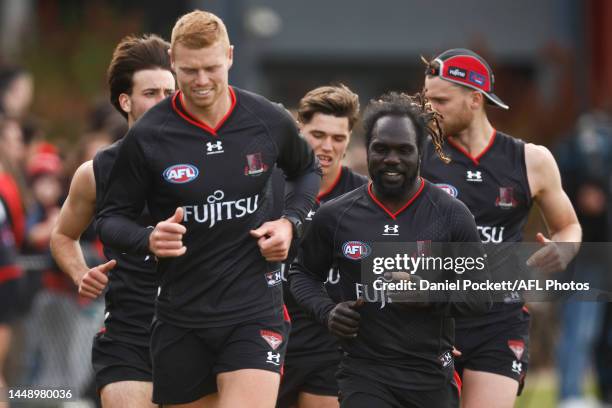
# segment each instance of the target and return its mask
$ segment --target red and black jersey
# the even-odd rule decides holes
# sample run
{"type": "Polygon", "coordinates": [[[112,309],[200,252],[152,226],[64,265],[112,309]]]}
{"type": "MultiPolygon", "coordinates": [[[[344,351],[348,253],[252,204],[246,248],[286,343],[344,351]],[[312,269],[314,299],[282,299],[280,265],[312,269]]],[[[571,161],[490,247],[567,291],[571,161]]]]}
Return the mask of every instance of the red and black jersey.
{"type": "MultiPolygon", "coordinates": [[[[337,265],[341,278],[339,286],[342,301],[364,298],[366,302],[359,310],[361,317],[358,336],[354,339],[339,341],[345,354],[342,364],[343,369],[372,380],[407,389],[434,389],[452,378],[452,359],[450,355],[454,339],[454,321],[452,316],[486,312],[490,300],[486,292],[480,292],[471,297],[462,297],[460,302],[449,301],[433,304],[431,308],[418,308],[390,302],[385,291],[379,290],[363,279],[362,267],[379,255],[373,253],[373,246],[378,243],[414,244],[418,242],[471,242],[479,254],[483,254],[473,217],[465,206],[420,178],[420,187],[413,197],[399,210],[393,213],[384,207],[371,191],[371,185],[363,186],[321,206],[313,218],[310,228],[301,246],[297,262],[292,264],[289,277],[292,292],[299,304],[322,324],[326,324],[330,311],[336,305],[322,289],[322,284],[327,278],[330,266],[337,265]]],[[[463,276],[450,271],[444,277],[453,281],[463,279],[463,276]]],[[[469,275],[471,279],[482,281],[483,276],[469,275]]]]}
{"type": "Polygon", "coordinates": [[[0,196],[0,285],[5,282],[16,279],[22,276],[22,269],[17,263],[17,255],[16,242],[12,226],[10,222],[9,208],[4,199],[4,197],[0,196]]]}
{"type": "MultiPolygon", "coordinates": [[[[105,333],[108,337],[143,346],[148,346],[150,338],[150,328],[154,313],[154,304],[158,287],[156,272],[156,263],[153,256],[147,255],[132,255],[104,246],[104,254],[107,259],[115,259],[118,263],[108,274],[108,288],[105,294],[105,333]]],[[[109,183],[109,177],[123,139],[121,139],[110,146],[98,152],[93,160],[93,165],[96,187],[96,213],[100,211],[103,199],[109,183]]],[[[144,227],[152,225],[153,221],[146,208],[136,222],[144,227]]]]}
{"type": "MultiPolygon", "coordinates": [[[[291,359],[302,358],[311,358],[315,355],[330,354],[337,356],[338,344],[336,339],[328,332],[327,328],[311,318],[297,303],[290,291],[286,276],[289,265],[283,263],[283,292],[284,300],[291,318],[292,325],[290,339],[287,351],[287,358],[291,359]]],[[[367,183],[367,178],[354,172],[346,167],[342,167],[337,177],[331,187],[317,196],[315,205],[306,217],[304,226],[306,232],[309,227],[310,222],[321,204],[338,197],[367,183]]],[[[339,288],[340,275],[337,266],[331,266],[324,286],[332,299],[340,299],[339,288]]]]}
{"type": "MultiPolygon", "coordinates": [[[[525,143],[520,140],[495,130],[488,145],[480,155],[473,157],[454,141],[448,138],[443,151],[452,159],[449,164],[443,163],[437,155],[431,142],[427,143],[422,156],[421,175],[451,195],[466,204],[475,218],[481,241],[488,246],[505,242],[522,242],[522,231],[527,220],[532,203],[532,197],[528,182],[525,161],[525,143]]],[[[458,327],[480,325],[503,319],[507,314],[519,313],[523,305],[522,297],[515,291],[503,295],[505,304],[496,303],[487,316],[457,320],[458,327]]],[[[493,279],[502,262],[507,262],[508,257],[500,256],[489,256],[489,265],[493,279]]],[[[505,265],[504,270],[512,269],[505,265]]]]}
{"type": "Polygon", "coordinates": [[[157,299],[156,317],[163,321],[185,327],[220,327],[275,315],[282,316],[282,287],[278,264],[269,265],[261,255],[257,242],[248,232],[272,219],[273,199],[271,176],[275,163],[285,174],[291,191],[287,196],[283,213],[303,220],[314,201],[320,182],[320,173],[314,154],[304,139],[300,137],[295,121],[282,106],[270,102],[261,96],[231,87],[232,106],[225,117],[213,128],[201,122],[187,111],[178,92],[146,112],[130,130],[123,142],[112,170],[102,209],[97,218],[97,227],[103,242],[121,251],[147,254],[150,229],[143,228],[134,221],[141,213],[146,202],[154,223],[167,219],[179,206],[184,208],[183,224],[188,229],[182,240],[188,252],[180,257],[159,259],[160,292],[157,299]]]}

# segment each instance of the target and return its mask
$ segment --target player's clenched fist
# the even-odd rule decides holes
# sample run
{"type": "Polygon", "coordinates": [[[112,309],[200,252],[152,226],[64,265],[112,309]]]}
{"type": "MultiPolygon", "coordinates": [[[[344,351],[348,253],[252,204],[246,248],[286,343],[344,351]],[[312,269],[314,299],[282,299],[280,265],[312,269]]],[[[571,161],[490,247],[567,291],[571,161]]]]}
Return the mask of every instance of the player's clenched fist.
{"type": "Polygon", "coordinates": [[[357,336],[359,328],[360,314],[357,310],[363,306],[364,300],[361,298],[354,301],[347,301],[339,303],[330,311],[328,318],[328,328],[331,333],[342,338],[353,338],[357,336]]]}
{"type": "Polygon", "coordinates": [[[250,231],[250,235],[256,239],[262,255],[268,262],[276,262],[283,261],[287,258],[293,237],[292,226],[288,219],[281,218],[281,219],[266,222],[256,229],[250,231]]]}
{"type": "Polygon", "coordinates": [[[116,266],[116,260],[111,260],[106,263],[97,266],[88,270],[77,284],[79,288],[79,293],[81,296],[93,299],[97,298],[103,291],[106,287],[108,283],[108,278],[107,276],[108,272],[116,266]]]}
{"type": "Polygon", "coordinates": [[[180,224],[183,219],[183,207],[178,207],[173,215],[166,220],[158,223],[149,237],[149,249],[157,258],[172,257],[177,257],[185,254],[186,248],[183,244],[182,240],[183,236],[186,232],[186,227],[180,224]]]}

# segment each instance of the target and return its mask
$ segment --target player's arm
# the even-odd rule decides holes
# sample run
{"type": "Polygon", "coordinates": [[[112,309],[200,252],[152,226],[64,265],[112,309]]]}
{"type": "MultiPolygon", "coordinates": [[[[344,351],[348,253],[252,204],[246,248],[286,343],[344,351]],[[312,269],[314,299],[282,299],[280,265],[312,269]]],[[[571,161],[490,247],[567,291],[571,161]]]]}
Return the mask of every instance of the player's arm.
{"type": "Polygon", "coordinates": [[[340,337],[355,337],[358,331],[360,316],[357,309],[363,304],[363,300],[349,301],[336,304],[332,301],[324,288],[325,280],[333,261],[333,239],[332,220],[327,217],[325,206],[323,206],[313,218],[311,225],[300,247],[297,259],[291,266],[289,273],[290,289],[296,300],[311,316],[327,328],[334,334],[340,337]]]}
{"type": "Polygon", "coordinates": [[[51,235],[50,246],[52,254],[59,267],[68,274],[79,288],[79,292],[84,296],[95,297],[101,293],[108,281],[105,273],[115,265],[114,260],[90,269],[87,265],[79,241],[80,237],[92,220],[95,210],[96,198],[95,181],[92,160],[84,163],[78,168],[73,177],[68,196],[61,209],[57,222],[54,227],[51,235]]]}
{"type": "Polygon", "coordinates": [[[280,118],[271,130],[279,150],[277,164],[286,176],[286,190],[283,216],[288,217],[265,223],[256,230],[251,231],[251,235],[258,240],[258,244],[263,256],[269,261],[282,261],[286,259],[293,239],[293,225],[288,219],[298,220],[300,225],[304,222],[307,212],[312,209],[321,181],[321,173],[320,168],[312,150],[306,141],[300,135],[294,119],[285,111],[279,113],[280,118]]]}
{"type": "Polygon", "coordinates": [[[185,227],[176,222],[176,218],[182,218],[182,214],[176,214],[169,219],[161,222],[153,229],[141,226],[135,221],[143,210],[151,181],[151,176],[149,172],[149,164],[152,159],[145,154],[146,145],[154,136],[154,131],[141,122],[130,129],[123,141],[112,169],[102,206],[96,218],[97,231],[103,243],[118,250],[135,254],[147,254],[153,252],[157,257],[174,256],[180,256],[185,252],[185,248],[182,244],[182,236],[185,231],[185,227]],[[140,137],[139,131],[144,135],[149,137],[140,137]]]}
{"type": "Polygon", "coordinates": [[[562,271],[578,252],[582,238],[582,231],[573,207],[562,186],[560,173],[556,162],[550,151],[545,147],[527,143],[525,147],[525,157],[528,181],[533,198],[539,207],[550,233],[550,238],[546,238],[542,233],[537,233],[536,240],[542,244],[543,248],[534,254],[527,263],[531,266],[535,266],[545,272],[562,271]]]}

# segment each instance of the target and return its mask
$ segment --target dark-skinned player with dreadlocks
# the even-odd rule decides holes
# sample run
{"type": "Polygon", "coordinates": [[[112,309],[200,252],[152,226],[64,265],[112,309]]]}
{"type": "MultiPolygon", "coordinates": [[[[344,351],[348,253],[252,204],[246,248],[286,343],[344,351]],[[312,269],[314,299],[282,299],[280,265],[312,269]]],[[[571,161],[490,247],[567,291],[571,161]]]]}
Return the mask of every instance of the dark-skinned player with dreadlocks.
{"type": "MultiPolygon", "coordinates": [[[[381,290],[362,273],[362,266],[366,271],[377,254],[371,253],[374,243],[400,243],[408,245],[431,242],[442,243],[454,242],[471,243],[474,257],[483,254],[473,217],[464,205],[419,176],[419,166],[422,149],[428,134],[432,133],[436,140],[443,140],[435,124],[435,115],[408,95],[391,93],[369,103],[364,115],[368,168],[372,182],[322,205],[315,215],[299,251],[297,262],[292,265],[289,276],[291,290],[297,301],[315,318],[339,338],[344,354],[337,374],[341,407],[458,407],[459,390],[455,379],[451,352],[454,341],[454,316],[484,313],[490,307],[488,292],[469,293],[435,302],[420,297],[421,302],[399,302],[388,292],[381,290]],[[336,265],[342,277],[339,290],[343,301],[337,304],[332,301],[322,287],[331,265],[336,265]]],[[[481,272],[458,275],[453,270],[442,276],[452,282],[466,278],[482,282],[488,275],[485,267],[481,272]]],[[[391,272],[393,282],[397,272],[391,272]]]]}
{"type": "MultiPolygon", "coordinates": [[[[486,103],[505,109],[509,108],[493,92],[494,75],[486,61],[474,52],[464,49],[451,49],[426,62],[425,95],[432,107],[442,115],[441,123],[447,142],[443,147],[443,154],[451,158],[451,162],[439,160],[440,142],[426,144],[423,155],[422,175],[467,205],[475,218],[480,238],[484,244],[496,244],[522,241],[522,231],[533,202],[537,203],[550,231],[550,238],[539,232],[535,238],[543,246],[526,263],[546,273],[564,269],[578,251],[581,239],[581,229],[574,210],[562,187],[558,167],[551,153],[545,147],[527,143],[496,130],[488,120],[485,108],[486,103]]],[[[512,408],[526,373],[528,361],[529,315],[519,292],[506,292],[485,316],[457,318],[456,347],[462,354],[457,361],[457,370],[461,373],[463,382],[462,407],[471,408],[512,408]]],[[[489,267],[494,278],[504,270],[519,270],[502,262],[503,257],[489,260],[489,267]]]]}

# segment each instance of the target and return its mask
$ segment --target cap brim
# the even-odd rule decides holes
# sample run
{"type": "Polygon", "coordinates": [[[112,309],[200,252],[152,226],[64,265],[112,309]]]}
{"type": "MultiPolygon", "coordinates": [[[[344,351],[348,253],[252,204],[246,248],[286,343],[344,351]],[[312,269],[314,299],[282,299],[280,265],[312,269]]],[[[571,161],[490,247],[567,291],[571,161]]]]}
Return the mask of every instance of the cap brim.
{"type": "Polygon", "coordinates": [[[480,92],[485,95],[487,98],[488,103],[496,105],[501,108],[508,110],[509,106],[504,103],[499,97],[492,93],[487,93],[483,91],[480,92]]]}

